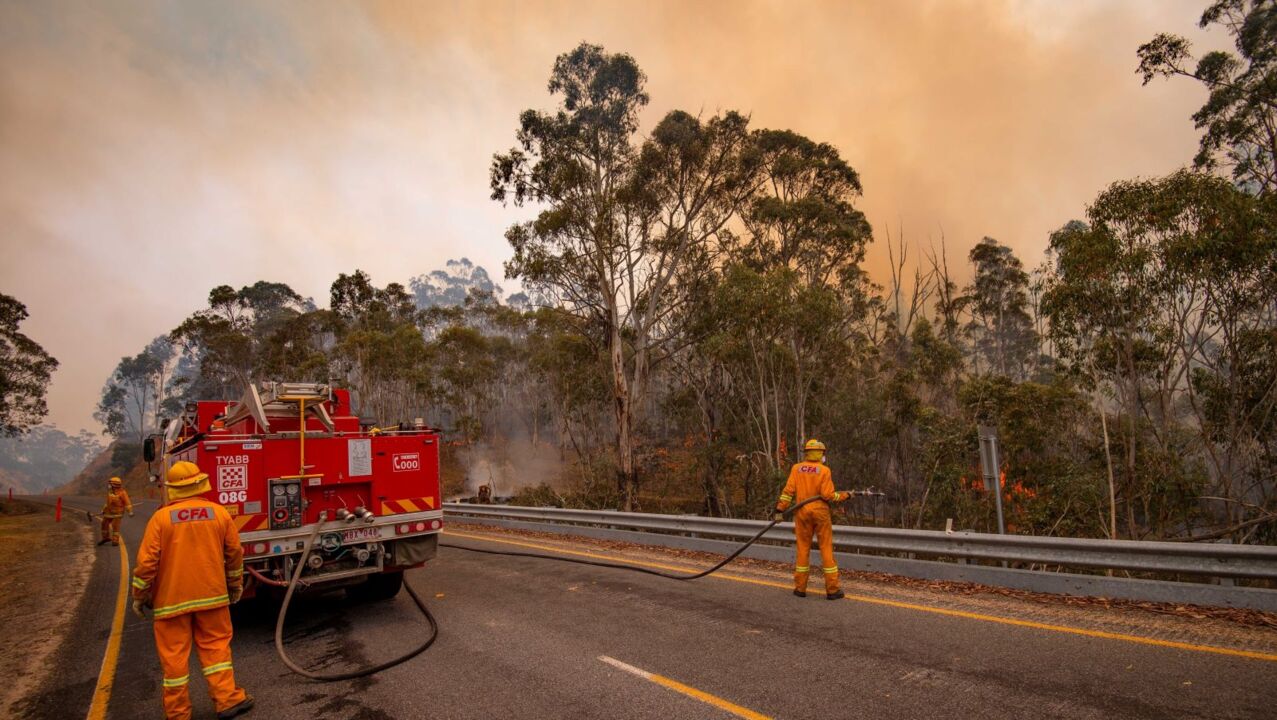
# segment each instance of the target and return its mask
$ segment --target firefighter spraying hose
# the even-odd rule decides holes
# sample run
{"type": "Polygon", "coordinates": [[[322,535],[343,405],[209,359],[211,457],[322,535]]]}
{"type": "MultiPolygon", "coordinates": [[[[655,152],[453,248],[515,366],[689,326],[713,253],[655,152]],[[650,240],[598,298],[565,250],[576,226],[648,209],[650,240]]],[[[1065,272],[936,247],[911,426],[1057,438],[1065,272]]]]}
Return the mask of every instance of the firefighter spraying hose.
{"type": "Polygon", "coordinates": [[[829,505],[856,496],[880,497],[885,494],[872,490],[834,491],[828,468],[824,464],[825,446],[817,440],[810,440],[804,448],[804,461],[794,466],[771,521],[719,563],[705,570],[689,574],[675,574],[632,565],[517,551],[500,551],[442,542],[440,546],[477,553],[553,560],[593,566],[628,570],[670,579],[684,581],[699,579],[717,572],[739,556],[781,522],[797,515],[795,529],[798,542],[795,578],[796,585],[795,594],[805,598],[808,569],[805,565],[813,536],[817,534],[822,556],[828,599],[837,599],[843,596],[837,585],[837,568],[833,561],[829,505]],[[825,507],[813,506],[803,515],[799,510],[819,501],[825,503],[825,507]],[[796,494],[803,497],[791,505],[796,494]]]}
{"type": "MultiPolygon", "coordinates": [[[[514,551],[503,551],[484,549],[451,543],[441,542],[439,546],[485,554],[546,559],[594,566],[628,570],[670,579],[684,581],[699,579],[717,572],[736,558],[774,527],[783,520],[775,519],[766,525],[756,534],[717,564],[705,570],[690,574],[675,574],[633,565],[596,561],[545,554],[514,551]]],[[[822,499],[816,496],[795,505],[789,513],[807,504],[822,499]]]]}

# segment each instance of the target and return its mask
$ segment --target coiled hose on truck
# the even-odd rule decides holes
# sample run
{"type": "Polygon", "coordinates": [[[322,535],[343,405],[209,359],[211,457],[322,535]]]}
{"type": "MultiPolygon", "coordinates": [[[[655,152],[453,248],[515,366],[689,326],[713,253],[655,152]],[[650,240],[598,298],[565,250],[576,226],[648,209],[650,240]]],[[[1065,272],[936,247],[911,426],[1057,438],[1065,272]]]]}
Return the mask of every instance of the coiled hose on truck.
{"type": "MultiPolygon", "coordinates": [[[[275,646],[277,654],[286,667],[299,675],[318,682],[332,682],[368,676],[403,663],[422,653],[434,643],[438,636],[438,623],[420,597],[405,579],[404,587],[430,626],[431,633],[425,642],[404,655],[368,668],[339,673],[317,673],[302,668],[289,657],[284,647],[283,630],[288,609],[314,543],[326,518],[321,516],[306,542],[304,550],[289,581],[277,619],[275,630],[275,646]]],[[[809,503],[822,500],[821,496],[814,496],[797,503],[784,512],[782,520],[773,520],[719,563],[705,570],[689,574],[678,574],[632,565],[528,552],[490,550],[443,542],[438,543],[443,547],[485,554],[535,558],[632,571],[680,581],[689,581],[705,577],[718,571],[738,557],[770,530],[799,508],[809,503]]]]}

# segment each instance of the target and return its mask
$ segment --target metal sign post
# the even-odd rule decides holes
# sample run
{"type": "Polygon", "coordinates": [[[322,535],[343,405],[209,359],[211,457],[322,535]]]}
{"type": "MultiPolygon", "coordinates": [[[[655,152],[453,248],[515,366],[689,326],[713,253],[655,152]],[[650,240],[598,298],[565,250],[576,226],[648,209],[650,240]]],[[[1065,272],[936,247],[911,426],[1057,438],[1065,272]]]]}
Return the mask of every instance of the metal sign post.
{"type": "Polygon", "coordinates": [[[1005,534],[1001,492],[999,477],[1000,462],[998,449],[997,430],[995,426],[980,425],[978,429],[979,446],[981,459],[982,472],[986,486],[992,493],[995,499],[997,522],[997,530],[999,534],[1005,534]]]}

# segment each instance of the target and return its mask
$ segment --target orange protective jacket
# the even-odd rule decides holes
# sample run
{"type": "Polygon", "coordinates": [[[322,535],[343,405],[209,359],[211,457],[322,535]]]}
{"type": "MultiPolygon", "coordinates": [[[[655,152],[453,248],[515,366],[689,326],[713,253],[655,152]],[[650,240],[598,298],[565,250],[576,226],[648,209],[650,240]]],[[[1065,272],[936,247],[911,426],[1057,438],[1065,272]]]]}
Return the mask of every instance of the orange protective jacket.
{"type": "Polygon", "coordinates": [[[792,466],[787,482],[777,503],[777,510],[783,512],[793,504],[818,495],[828,503],[844,501],[851,496],[849,492],[835,491],[831,472],[828,467],[818,462],[802,462],[792,466]]]}
{"type": "Polygon", "coordinates": [[[229,591],[242,587],[243,553],[237,528],[224,507],[197,496],[169,503],[158,510],[149,520],[138,552],[132,581],[134,598],[144,603],[151,601],[156,620],[229,605],[229,591]]]}
{"type": "Polygon", "coordinates": [[[129,496],[125,490],[122,488],[118,490],[108,490],[106,501],[101,512],[102,516],[108,518],[121,518],[125,512],[132,513],[133,509],[129,496]]]}

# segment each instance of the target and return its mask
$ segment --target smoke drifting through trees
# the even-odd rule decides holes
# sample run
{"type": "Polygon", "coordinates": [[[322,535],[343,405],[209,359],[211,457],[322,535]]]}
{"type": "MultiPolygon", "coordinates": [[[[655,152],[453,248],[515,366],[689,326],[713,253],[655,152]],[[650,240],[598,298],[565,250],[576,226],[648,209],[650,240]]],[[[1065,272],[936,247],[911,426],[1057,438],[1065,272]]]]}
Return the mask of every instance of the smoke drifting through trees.
{"type": "Polygon", "coordinates": [[[703,119],[674,109],[645,137],[637,133],[632,111],[648,101],[636,61],[586,45],[560,57],[550,83],[559,107],[524,113],[513,150],[496,157],[491,170],[495,197],[537,202],[538,218],[509,230],[515,256],[507,270],[533,290],[538,304],[500,302],[490,288],[470,287],[466,300],[422,308],[421,293],[451,293],[450,283],[377,286],[359,270],[335,279],[328,309],[318,309],[278,283],[213,290],[208,305],[172,333],[183,383],[170,383],[177,399],[222,396],[245,377],[335,381],[356,390],[363,411],[382,425],[422,416],[448,429],[458,458],[474,481],[507,461],[488,456],[524,440],[563,458],[555,487],[527,490],[524,498],[582,505],[694,510],[717,515],[761,515],[774,503],[782,473],[808,435],[831,446],[830,463],[841,487],[873,485],[888,492],[884,503],[857,510],[898,526],[991,528],[992,503],[978,477],[975,424],[997,424],[1002,437],[1008,526],[1013,532],[1120,537],[1227,537],[1246,542],[1273,541],[1277,455],[1277,286],[1276,210],[1269,192],[1186,171],[1162,179],[1117,183],[1100,193],[1082,221],[1062,224],[1047,262],[1029,274],[1007,245],[986,237],[970,249],[974,281],[962,288],[950,277],[949,248],[882,232],[894,263],[887,286],[872,284],[859,267],[872,232],[856,207],[862,181],[835,147],[788,131],[749,128],[749,119],[730,111],[703,119]]]}
{"type": "Polygon", "coordinates": [[[103,449],[100,437],[85,430],[71,436],[53,426],[36,426],[21,437],[0,437],[0,492],[12,487],[18,493],[38,493],[67,483],[103,449]]]}

